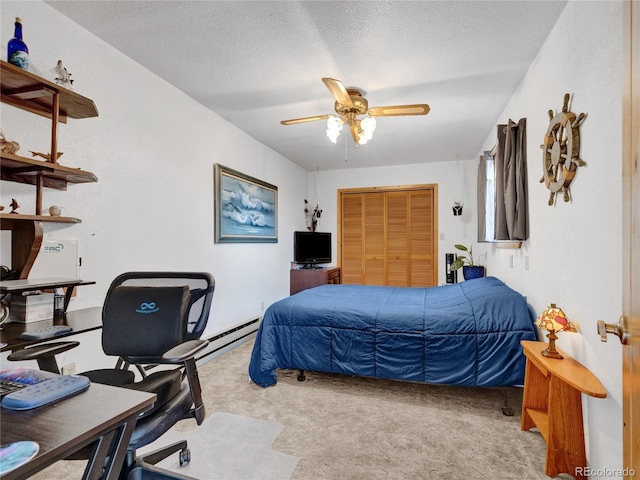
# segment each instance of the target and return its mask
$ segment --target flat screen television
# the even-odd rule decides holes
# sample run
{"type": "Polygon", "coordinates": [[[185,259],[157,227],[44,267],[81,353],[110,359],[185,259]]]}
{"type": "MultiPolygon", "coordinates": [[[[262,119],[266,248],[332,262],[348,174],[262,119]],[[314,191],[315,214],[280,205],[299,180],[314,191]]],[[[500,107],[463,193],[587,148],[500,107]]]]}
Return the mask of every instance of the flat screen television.
{"type": "Polygon", "coordinates": [[[325,232],[295,231],[294,234],[294,262],[310,267],[319,264],[330,263],[332,259],[331,254],[331,232],[325,232]]]}

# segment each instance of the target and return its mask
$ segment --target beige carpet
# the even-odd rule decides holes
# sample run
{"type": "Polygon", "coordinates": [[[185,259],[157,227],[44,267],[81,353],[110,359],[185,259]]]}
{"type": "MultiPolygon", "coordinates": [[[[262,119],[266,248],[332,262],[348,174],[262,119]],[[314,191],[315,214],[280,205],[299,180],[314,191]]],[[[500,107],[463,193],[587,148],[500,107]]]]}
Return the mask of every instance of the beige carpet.
{"type": "MultiPolygon", "coordinates": [[[[278,371],[278,385],[264,389],[248,381],[247,369],[253,342],[251,341],[199,367],[208,418],[218,411],[276,422],[285,426],[272,445],[274,451],[300,458],[291,480],[340,479],[436,479],[440,480],[473,479],[548,479],[544,472],[545,444],[538,432],[520,432],[521,389],[509,388],[507,397],[516,414],[510,418],[501,414],[502,396],[500,390],[430,385],[307,372],[306,382],[297,382],[295,371],[278,371]]],[[[79,478],[77,462],[59,462],[34,478],[51,480],[79,478]]],[[[195,429],[195,421],[185,420],[173,428],[179,432],[195,429]]],[[[210,458],[193,457],[191,462],[209,462],[210,458]]]]}
{"type": "Polygon", "coordinates": [[[297,457],[274,451],[271,445],[285,427],[280,423],[222,412],[216,412],[209,415],[200,427],[187,431],[170,431],[155,442],[141,449],[142,454],[183,440],[187,440],[192,458],[205,461],[192,461],[180,467],[178,455],[172,455],[158,464],[162,468],[178,472],[187,476],[200,479],[231,480],[261,480],[272,479],[277,480],[290,478],[299,460],[297,457]]]}

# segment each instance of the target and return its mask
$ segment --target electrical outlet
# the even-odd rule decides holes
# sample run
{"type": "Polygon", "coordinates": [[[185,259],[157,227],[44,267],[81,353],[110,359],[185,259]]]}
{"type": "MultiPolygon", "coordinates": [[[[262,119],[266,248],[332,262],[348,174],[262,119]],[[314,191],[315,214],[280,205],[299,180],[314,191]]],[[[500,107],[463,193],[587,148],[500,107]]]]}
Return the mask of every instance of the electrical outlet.
{"type": "Polygon", "coordinates": [[[62,375],[72,375],[76,373],[76,366],[75,362],[72,362],[62,367],[62,375]]]}

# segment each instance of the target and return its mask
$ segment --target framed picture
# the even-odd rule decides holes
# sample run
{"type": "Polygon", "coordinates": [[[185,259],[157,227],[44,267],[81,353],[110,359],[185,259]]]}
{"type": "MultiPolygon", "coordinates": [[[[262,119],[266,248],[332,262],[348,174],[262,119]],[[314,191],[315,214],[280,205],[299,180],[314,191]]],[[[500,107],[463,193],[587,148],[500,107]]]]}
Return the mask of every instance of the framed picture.
{"type": "Polygon", "coordinates": [[[277,242],[277,187],[219,164],[214,164],[215,227],[215,243],[236,242],[277,242]]]}

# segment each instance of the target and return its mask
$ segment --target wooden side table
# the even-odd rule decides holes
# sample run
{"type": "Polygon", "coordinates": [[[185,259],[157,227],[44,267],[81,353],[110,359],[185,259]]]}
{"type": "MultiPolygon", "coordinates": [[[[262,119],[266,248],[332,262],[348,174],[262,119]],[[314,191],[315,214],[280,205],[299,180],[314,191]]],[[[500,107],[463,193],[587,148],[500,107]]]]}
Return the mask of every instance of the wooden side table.
{"type": "Polygon", "coordinates": [[[522,340],[521,344],[527,359],[526,365],[521,422],[521,430],[526,431],[534,427],[538,428],[547,445],[545,468],[545,474],[553,478],[560,473],[567,473],[579,479],[587,478],[584,474],[586,462],[581,393],[603,399],[608,395],[599,380],[586,368],[563,352],[564,359],[555,359],[544,357],[541,353],[548,345],[544,342],[522,340]]]}

